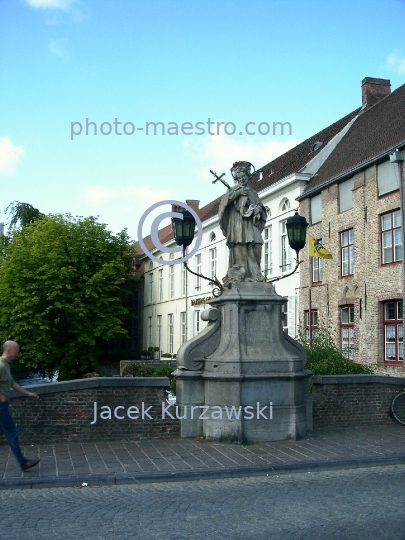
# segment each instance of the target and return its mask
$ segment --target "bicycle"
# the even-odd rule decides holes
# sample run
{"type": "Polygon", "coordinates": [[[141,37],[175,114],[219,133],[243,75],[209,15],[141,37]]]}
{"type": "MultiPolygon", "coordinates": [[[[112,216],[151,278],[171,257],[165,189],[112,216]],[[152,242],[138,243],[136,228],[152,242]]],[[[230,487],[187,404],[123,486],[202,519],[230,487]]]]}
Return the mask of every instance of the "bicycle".
{"type": "Polygon", "coordinates": [[[405,425],[405,390],[398,394],[394,397],[391,403],[391,413],[395,420],[396,420],[403,425],[405,425]]]}

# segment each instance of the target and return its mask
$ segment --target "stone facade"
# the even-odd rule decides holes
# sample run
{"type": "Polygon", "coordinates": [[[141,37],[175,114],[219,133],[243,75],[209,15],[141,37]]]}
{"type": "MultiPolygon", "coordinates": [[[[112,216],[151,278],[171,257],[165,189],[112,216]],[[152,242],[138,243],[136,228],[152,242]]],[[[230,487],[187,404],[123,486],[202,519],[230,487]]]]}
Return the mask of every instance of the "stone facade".
{"type": "MultiPolygon", "coordinates": [[[[44,384],[27,388],[39,395],[39,400],[32,400],[12,390],[10,398],[10,409],[19,430],[21,444],[37,444],[71,442],[110,441],[132,441],[173,438],[180,436],[180,425],[177,419],[173,420],[169,417],[162,418],[162,402],[165,403],[169,381],[167,377],[155,378],[99,378],[44,384]],[[145,414],[142,420],[142,402],[145,408],[152,406],[148,413],[152,419],[145,414]],[[98,419],[94,424],[94,405],[97,401],[97,413],[98,419]],[[108,410],[101,407],[109,407],[111,411],[111,419],[107,419],[108,410]],[[139,415],[133,408],[128,412],[128,407],[139,407],[139,415]],[[100,418],[100,412],[105,413],[105,419],[100,418]],[[116,407],[120,407],[115,413],[116,407]]],[[[0,434],[0,443],[6,444],[5,438],[0,434]]]]}
{"type": "MultiPolygon", "coordinates": [[[[353,359],[358,362],[371,365],[384,364],[388,373],[404,374],[403,365],[385,361],[384,346],[383,303],[389,300],[403,300],[403,276],[402,261],[382,265],[381,244],[381,215],[400,208],[400,199],[398,190],[379,197],[377,185],[377,163],[372,165],[354,175],[353,204],[349,209],[339,213],[339,183],[330,184],[321,191],[322,207],[322,220],[309,226],[308,233],[316,239],[321,239],[324,246],[333,256],[333,260],[323,259],[323,282],[313,283],[312,266],[317,263],[317,259],[307,257],[301,266],[300,315],[301,325],[305,327],[304,312],[309,310],[309,286],[311,282],[311,309],[317,311],[319,319],[324,323],[331,322],[338,344],[342,344],[342,306],[354,306],[354,344],[353,359]],[[354,242],[354,274],[342,278],[341,263],[341,232],[353,228],[354,242]]],[[[300,212],[311,220],[311,198],[306,198],[300,202],[300,212]]]]}

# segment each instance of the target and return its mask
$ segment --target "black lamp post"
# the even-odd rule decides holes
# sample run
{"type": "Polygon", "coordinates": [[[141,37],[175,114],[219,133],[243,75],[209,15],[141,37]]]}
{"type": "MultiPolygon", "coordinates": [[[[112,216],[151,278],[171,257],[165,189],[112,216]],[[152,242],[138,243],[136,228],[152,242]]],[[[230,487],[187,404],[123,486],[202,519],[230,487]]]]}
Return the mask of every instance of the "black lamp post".
{"type": "Polygon", "coordinates": [[[299,252],[305,245],[306,239],[306,235],[308,224],[305,217],[299,215],[297,209],[294,215],[290,217],[286,221],[286,226],[289,244],[292,249],[296,251],[297,259],[299,258],[299,252]]]}
{"type": "Polygon", "coordinates": [[[183,207],[178,213],[182,214],[182,218],[173,217],[171,220],[175,239],[178,246],[183,246],[183,251],[191,244],[194,238],[194,232],[196,223],[194,218],[190,212],[183,207]]]}
{"type": "Polygon", "coordinates": [[[306,235],[308,224],[305,217],[298,214],[298,210],[295,210],[295,214],[286,219],[286,225],[288,241],[290,246],[296,253],[297,257],[296,261],[296,265],[293,271],[287,274],[268,280],[268,282],[278,281],[279,280],[287,277],[295,273],[297,270],[301,261],[299,261],[299,252],[305,245],[306,239],[306,235]]]}
{"type": "MultiPolygon", "coordinates": [[[[194,218],[188,210],[182,208],[179,212],[184,218],[179,218],[175,217],[171,218],[173,232],[175,241],[178,245],[183,247],[183,256],[185,256],[186,249],[192,242],[194,238],[194,232],[196,223],[194,218]]],[[[190,270],[186,262],[183,263],[187,271],[197,276],[207,280],[212,284],[215,285],[212,294],[217,297],[222,293],[223,287],[221,283],[214,277],[214,279],[207,278],[206,276],[197,273],[190,270]]]]}

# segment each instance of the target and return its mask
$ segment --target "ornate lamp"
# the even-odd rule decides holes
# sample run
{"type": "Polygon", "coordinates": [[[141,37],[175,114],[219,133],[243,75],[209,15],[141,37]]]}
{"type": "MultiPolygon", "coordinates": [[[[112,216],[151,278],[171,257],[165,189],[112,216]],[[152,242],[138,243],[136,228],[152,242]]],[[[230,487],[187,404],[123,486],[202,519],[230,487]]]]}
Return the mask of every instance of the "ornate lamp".
{"type": "Polygon", "coordinates": [[[174,232],[175,241],[179,246],[183,246],[183,250],[193,242],[194,236],[194,232],[196,223],[194,218],[188,210],[182,208],[178,211],[184,217],[180,218],[174,217],[171,219],[173,232],[174,232]]]}
{"type": "Polygon", "coordinates": [[[299,252],[305,245],[306,239],[306,235],[308,224],[305,217],[298,214],[298,210],[296,210],[294,215],[290,217],[286,220],[286,225],[287,233],[289,244],[292,249],[296,251],[297,259],[299,258],[299,252]]]}
{"type": "MultiPolygon", "coordinates": [[[[194,238],[194,231],[196,223],[194,218],[188,210],[183,208],[177,211],[182,215],[182,219],[175,217],[171,218],[173,232],[175,241],[178,245],[183,247],[183,253],[185,254],[186,249],[192,242],[194,238]]],[[[212,279],[206,277],[193,271],[188,267],[187,262],[182,262],[187,271],[208,281],[215,286],[213,290],[213,295],[218,297],[221,293],[223,288],[221,283],[215,277],[212,279]]]]}

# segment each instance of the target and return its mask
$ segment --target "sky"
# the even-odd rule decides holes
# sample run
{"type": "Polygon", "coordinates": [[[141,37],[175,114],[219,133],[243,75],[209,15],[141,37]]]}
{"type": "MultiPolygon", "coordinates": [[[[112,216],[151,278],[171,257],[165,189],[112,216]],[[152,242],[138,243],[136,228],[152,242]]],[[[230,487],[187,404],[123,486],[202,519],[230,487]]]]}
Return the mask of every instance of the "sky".
{"type": "MultiPolygon", "coordinates": [[[[259,168],[361,105],[361,81],[365,76],[391,79],[392,90],[405,83],[405,0],[327,0],[121,0],[0,0],[0,221],[6,221],[4,210],[12,200],[31,204],[45,214],[69,213],[75,216],[97,215],[115,234],[126,227],[131,239],[136,239],[139,220],[152,204],[166,199],[199,199],[202,206],[224,193],[223,185],[212,183],[211,169],[229,179],[232,162],[246,159],[259,168]],[[162,122],[155,129],[149,122],[162,122]]],[[[149,234],[147,220],[142,235],[149,234]]]]}

